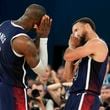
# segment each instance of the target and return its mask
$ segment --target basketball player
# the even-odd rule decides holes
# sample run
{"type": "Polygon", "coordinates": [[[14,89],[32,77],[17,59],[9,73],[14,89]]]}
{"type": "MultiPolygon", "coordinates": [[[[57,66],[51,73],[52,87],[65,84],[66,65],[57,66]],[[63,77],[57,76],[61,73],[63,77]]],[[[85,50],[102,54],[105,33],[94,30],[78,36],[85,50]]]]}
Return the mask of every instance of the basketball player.
{"type": "Polygon", "coordinates": [[[108,48],[106,44],[97,34],[95,30],[95,25],[93,21],[89,18],[85,17],[84,18],[78,19],[74,24],[72,28],[72,33],[70,37],[69,43],[69,47],[66,50],[64,54],[64,60],[66,61],[65,66],[65,74],[71,77],[72,65],[78,65],[78,67],[76,72],[74,75],[75,78],[74,79],[73,84],[70,90],[70,95],[65,107],[65,110],[99,110],[100,103],[99,99],[98,95],[99,96],[103,81],[106,72],[106,68],[108,59],[108,48]]]}
{"type": "Polygon", "coordinates": [[[17,20],[8,20],[3,22],[0,26],[0,110],[27,110],[26,103],[25,94],[26,96],[24,88],[26,87],[24,79],[25,79],[26,70],[24,67],[25,61],[35,73],[39,75],[44,73],[45,68],[47,65],[48,56],[47,53],[47,45],[48,35],[50,31],[51,25],[52,20],[50,18],[46,13],[45,8],[40,5],[34,4],[32,4],[28,7],[27,8],[22,17],[21,17],[17,20]],[[32,39],[27,33],[28,32],[34,28],[36,31],[37,35],[34,39],[34,42],[32,39]],[[39,41],[40,39],[40,43],[39,45],[39,41]]]}

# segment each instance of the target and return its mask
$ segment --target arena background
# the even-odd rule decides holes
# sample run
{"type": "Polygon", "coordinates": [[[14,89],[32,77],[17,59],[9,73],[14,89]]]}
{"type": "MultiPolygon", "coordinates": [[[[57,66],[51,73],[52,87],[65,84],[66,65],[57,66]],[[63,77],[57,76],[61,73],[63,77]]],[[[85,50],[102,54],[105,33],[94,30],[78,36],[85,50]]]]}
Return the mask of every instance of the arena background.
{"type": "Polygon", "coordinates": [[[97,29],[97,32],[101,38],[102,37],[109,45],[110,39],[110,4],[109,0],[104,1],[104,0],[100,1],[102,0],[0,0],[0,23],[5,20],[10,19],[16,19],[20,17],[23,13],[26,7],[32,3],[37,3],[43,5],[46,9],[48,14],[52,17],[53,21],[51,32],[49,36],[48,48],[49,56],[49,64],[56,70],[62,63],[63,65],[63,53],[66,47],[67,47],[67,43],[69,36],[71,32],[72,23],[78,18],[86,16],[91,18],[95,21],[97,29]]]}

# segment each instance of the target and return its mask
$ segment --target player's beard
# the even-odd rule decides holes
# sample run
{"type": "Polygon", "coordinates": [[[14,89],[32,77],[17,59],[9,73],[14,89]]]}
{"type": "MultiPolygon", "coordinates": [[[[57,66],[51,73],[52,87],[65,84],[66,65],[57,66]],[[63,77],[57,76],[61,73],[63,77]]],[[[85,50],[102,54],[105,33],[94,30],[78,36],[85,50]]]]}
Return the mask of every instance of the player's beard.
{"type": "Polygon", "coordinates": [[[84,32],[82,36],[80,36],[80,44],[83,45],[87,42],[86,38],[86,34],[84,32]]]}

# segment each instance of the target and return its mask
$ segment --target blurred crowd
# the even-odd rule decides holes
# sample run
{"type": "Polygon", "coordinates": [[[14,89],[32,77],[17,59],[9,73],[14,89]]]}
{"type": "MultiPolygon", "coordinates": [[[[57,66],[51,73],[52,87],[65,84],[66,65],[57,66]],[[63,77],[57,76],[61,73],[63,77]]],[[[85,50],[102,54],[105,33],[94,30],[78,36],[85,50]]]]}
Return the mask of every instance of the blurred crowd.
{"type": "Polygon", "coordinates": [[[36,79],[33,80],[33,79],[28,78],[28,87],[27,92],[28,102],[28,106],[29,110],[63,110],[65,103],[69,95],[69,88],[70,88],[72,84],[72,80],[69,82],[65,81],[64,77],[63,79],[64,67],[62,66],[60,66],[57,71],[56,71],[51,68],[52,67],[48,65],[48,66],[45,71],[45,74],[42,76],[36,76],[36,79]]]}

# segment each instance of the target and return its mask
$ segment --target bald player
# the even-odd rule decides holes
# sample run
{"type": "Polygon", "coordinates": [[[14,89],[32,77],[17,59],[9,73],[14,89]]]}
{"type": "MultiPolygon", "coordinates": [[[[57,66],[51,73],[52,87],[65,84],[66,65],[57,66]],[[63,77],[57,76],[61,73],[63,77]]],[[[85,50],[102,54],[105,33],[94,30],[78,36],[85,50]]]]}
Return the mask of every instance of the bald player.
{"type": "Polygon", "coordinates": [[[72,33],[70,37],[69,43],[69,47],[66,50],[64,54],[64,60],[66,61],[65,66],[65,75],[67,76],[71,76],[73,70],[72,67],[76,65],[77,65],[77,69],[74,75],[74,77],[73,84],[70,90],[70,95],[65,107],[65,110],[99,110],[100,103],[99,96],[100,92],[103,82],[106,71],[107,64],[108,58],[108,48],[106,44],[98,35],[95,30],[95,25],[93,21],[89,18],[85,17],[84,18],[78,19],[74,24],[72,27],[72,33]]]}
{"type": "Polygon", "coordinates": [[[23,15],[17,20],[8,20],[3,22],[0,26],[0,110],[27,110],[27,106],[25,90],[24,88],[26,87],[25,82],[25,78],[26,70],[24,66],[25,62],[26,62],[35,73],[39,75],[44,74],[45,67],[47,66],[48,55],[47,52],[47,47],[48,35],[50,31],[52,20],[47,14],[46,16],[46,11],[44,7],[40,5],[36,4],[30,4],[32,5],[28,6],[23,15]],[[27,33],[28,32],[34,28],[36,31],[37,36],[34,38],[34,42],[32,39],[27,33]]]}

